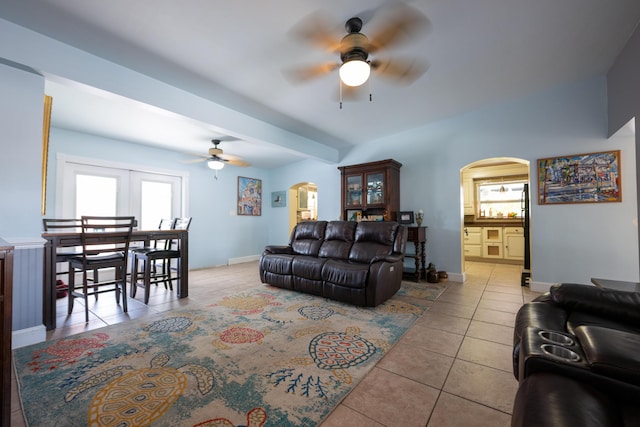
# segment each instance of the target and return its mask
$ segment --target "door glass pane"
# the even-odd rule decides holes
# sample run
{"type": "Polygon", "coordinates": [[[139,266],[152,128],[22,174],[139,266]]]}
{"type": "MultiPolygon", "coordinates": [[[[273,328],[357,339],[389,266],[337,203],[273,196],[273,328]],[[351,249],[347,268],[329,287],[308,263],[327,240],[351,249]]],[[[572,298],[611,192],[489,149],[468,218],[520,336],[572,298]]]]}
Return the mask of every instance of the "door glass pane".
{"type": "Polygon", "coordinates": [[[373,174],[367,174],[367,204],[376,204],[383,203],[383,180],[384,176],[383,173],[377,173],[373,174]]]}
{"type": "Polygon", "coordinates": [[[141,217],[139,225],[139,229],[146,230],[157,229],[161,219],[166,218],[172,218],[172,184],[164,182],[142,181],[141,186],[141,217]]]}
{"type": "Polygon", "coordinates": [[[117,178],[90,175],[76,174],[76,218],[80,218],[83,215],[106,216],[112,216],[116,215],[117,209],[117,178]]]}
{"type": "Polygon", "coordinates": [[[362,175],[353,175],[351,176],[347,176],[347,185],[346,206],[358,206],[362,205],[362,175]]]}

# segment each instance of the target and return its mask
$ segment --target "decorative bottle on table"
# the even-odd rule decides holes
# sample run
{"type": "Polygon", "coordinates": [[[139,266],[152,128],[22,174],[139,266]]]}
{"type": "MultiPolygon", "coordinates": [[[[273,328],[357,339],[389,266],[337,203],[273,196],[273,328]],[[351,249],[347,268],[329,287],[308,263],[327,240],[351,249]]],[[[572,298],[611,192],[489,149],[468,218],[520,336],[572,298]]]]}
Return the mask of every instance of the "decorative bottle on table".
{"type": "Polygon", "coordinates": [[[421,209],[417,211],[416,216],[416,222],[419,228],[421,226],[423,218],[423,210],[421,209]]]}

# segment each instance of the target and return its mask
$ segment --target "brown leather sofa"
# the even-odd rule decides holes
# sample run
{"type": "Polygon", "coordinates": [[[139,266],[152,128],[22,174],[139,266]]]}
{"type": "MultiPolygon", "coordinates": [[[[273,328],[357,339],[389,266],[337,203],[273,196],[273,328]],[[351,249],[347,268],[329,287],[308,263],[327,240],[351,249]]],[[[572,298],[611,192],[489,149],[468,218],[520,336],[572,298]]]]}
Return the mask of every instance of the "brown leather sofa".
{"type": "Polygon", "coordinates": [[[620,291],[576,284],[560,284],[552,287],[549,292],[524,305],[517,314],[514,331],[513,372],[520,385],[515,399],[512,420],[512,427],[539,426],[640,426],[640,293],[620,291]]]}
{"type": "Polygon", "coordinates": [[[312,294],[361,306],[376,306],[393,296],[400,289],[403,272],[403,260],[407,237],[407,228],[394,222],[314,221],[297,223],[290,236],[290,240],[288,246],[266,246],[259,263],[260,278],[262,282],[270,285],[312,294]]]}

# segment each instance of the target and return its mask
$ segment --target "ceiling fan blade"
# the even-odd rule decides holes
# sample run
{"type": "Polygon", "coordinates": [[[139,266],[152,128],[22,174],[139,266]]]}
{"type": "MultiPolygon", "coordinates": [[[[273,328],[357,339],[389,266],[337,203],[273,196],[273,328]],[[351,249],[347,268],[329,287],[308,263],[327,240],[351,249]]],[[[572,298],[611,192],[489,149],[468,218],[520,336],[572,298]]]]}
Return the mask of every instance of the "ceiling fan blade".
{"type": "Polygon", "coordinates": [[[183,160],[182,163],[187,164],[192,164],[197,163],[204,162],[208,160],[208,158],[204,157],[203,158],[186,160],[183,160]]]}
{"type": "Polygon", "coordinates": [[[235,166],[243,167],[247,167],[251,165],[250,163],[243,160],[231,159],[225,159],[224,161],[229,164],[235,166]]]}
{"type": "Polygon", "coordinates": [[[383,49],[396,45],[410,38],[418,35],[418,33],[427,31],[431,25],[430,20],[421,12],[415,8],[405,4],[399,3],[389,9],[388,16],[384,18],[385,26],[375,34],[369,37],[370,43],[370,53],[376,52],[383,49]]]}
{"type": "Polygon", "coordinates": [[[375,60],[371,62],[371,68],[380,76],[392,79],[401,84],[411,84],[420,77],[428,70],[429,66],[416,60],[375,60]]]}
{"type": "Polygon", "coordinates": [[[288,80],[296,84],[305,82],[322,76],[332,72],[333,71],[338,68],[339,64],[334,61],[315,65],[284,70],[283,73],[288,80]]]}
{"type": "Polygon", "coordinates": [[[340,39],[334,35],[339,34],[334,25],[329,23],[333,21],[326,12],[316,11],[305,17],[290,30],[289,34],[297,40],[301,39],[306,42],[316,46],[329,52],[337,52],[340,46],[340,39]]]}
{"type": "Polygon", "coordinates": [[[245,161],[238,156],[231,155],[227,154],[223,154],[216,156],[220,159],[225,162],[235,166],[244,166],[242,167],[250,166],[250,163],[245,161]]]}

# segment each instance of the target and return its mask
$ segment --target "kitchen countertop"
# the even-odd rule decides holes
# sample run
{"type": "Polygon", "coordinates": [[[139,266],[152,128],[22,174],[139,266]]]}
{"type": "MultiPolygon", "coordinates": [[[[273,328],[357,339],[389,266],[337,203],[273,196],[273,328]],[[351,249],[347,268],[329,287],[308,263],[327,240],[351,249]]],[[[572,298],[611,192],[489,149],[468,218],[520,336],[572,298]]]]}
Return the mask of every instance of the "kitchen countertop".
{"type": "Polygon", "coordinates": [[[488,227],[492,226],[501,227],[509,226],[516,227],[523,227],[523,219],[521,218],[510,219],[502,218],[497,218],[495,219],[484,219],[472,221],[465,221],[463,226],[472,227],[474,226],[479,227],[488,227]]]}

